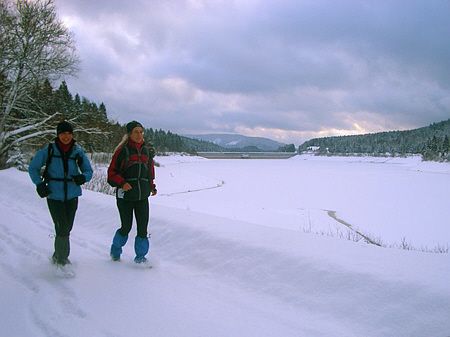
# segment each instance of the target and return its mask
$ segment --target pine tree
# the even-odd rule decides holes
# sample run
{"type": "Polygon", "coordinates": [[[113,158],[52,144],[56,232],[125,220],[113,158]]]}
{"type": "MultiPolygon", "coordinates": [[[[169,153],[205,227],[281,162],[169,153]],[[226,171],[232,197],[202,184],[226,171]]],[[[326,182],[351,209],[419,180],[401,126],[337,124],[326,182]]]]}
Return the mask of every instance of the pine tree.
{"type": "Polygon", "coordinates": [[[103,122],[107,122],[108,120],[106,109],[106,107],[104,103],[102,101],[99,107],[99,116],[101,121],[103,122]]]}
{"type": "Polygon", "coordinates": [[[78,93],[77,93],[74,98],[73,107],[74,107],[74,111],[75,115],[80,115],[82,112],[82,106],[80,97],[78,93]]]}
{"type": "Polygon", "coordinates": [[[444,155],[447,155],[450,151],[450,146],[449,139],[447,135],[445,135],[442,145],[442,151],[444,155]]]}
{"type": "Polygon", "coordinates": [[[19,145],[14,145],[11,150],[11,154],[7,161],[8,166],[13,166],[17,168],[22,171],[26,171],[28,169],[26,156],[23,152],[19,145]]]}
{"type": "Polygon", "coordinates": [[[438,141],[435,135],[434,134],[430,142],[429,147],[430,151],[433,153],[437,153],[439,148],[438,141]]]}
{"type": "Polygon", "coordinates": [[[69,119],[74,117],[73,101],[72,96],[69,91],[67,85],[65,81],[62,81],[62,82],[59,87],[54,94],[57,107],[58,105],[59,112],[63,115],[62,118],[65,119],[69,119]]]}

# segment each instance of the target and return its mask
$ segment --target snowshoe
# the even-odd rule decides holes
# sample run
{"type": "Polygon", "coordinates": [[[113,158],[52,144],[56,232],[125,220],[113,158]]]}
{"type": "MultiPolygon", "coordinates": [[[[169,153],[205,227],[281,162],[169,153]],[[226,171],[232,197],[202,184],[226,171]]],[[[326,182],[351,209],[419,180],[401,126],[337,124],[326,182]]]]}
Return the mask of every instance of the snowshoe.
{"type": "Polygon", "coordinates": [[[53,256],[52,254],[51,261],[52,263],[57,266],[61,266],[70,265],[71,263],[71,262],[68,258],[61,260],[58,259],[55,254],[53,256]]]}
{"type": "Polygon", "coordinates": [[[144,264],[148,262],[147,258],[143,256],[141,257],[135,257],[134,260],[135,263],[140,264],[144,263],[144,264]]]}
{"type": "Polygon", "coordinates": [[[111,254],[110,256],[112,261],[113,261],[117,262],[121,260],[120,257],[120,255],[118,256],[111,254]]]}

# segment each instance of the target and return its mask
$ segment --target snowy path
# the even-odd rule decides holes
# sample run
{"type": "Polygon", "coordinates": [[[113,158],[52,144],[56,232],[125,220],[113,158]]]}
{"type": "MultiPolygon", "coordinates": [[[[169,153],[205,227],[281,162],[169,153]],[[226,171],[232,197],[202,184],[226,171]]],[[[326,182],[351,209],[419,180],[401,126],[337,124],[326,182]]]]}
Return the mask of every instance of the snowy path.
{"type": "Polygon", "coordinates": [[[244,222],[160,205],[152,205],[152,256],[155,260],[155,268],[150,270],[137,269],[131,262],[133,257],[132,238],[125,248],[123,262],[115,263],[108,259],[109,244],[118,222],[114,198],[85,190],[80,203],[72,238],[72,258],[77,276],[73,279],[57,278],[48,260],[52,250],[52,225],[44,201],[38,198],[26,175],[14,170],[0,171],[4,188],[0,198],[0,279],[1,285],[0,325],[4,336],[96,336],[119,337],[143,335],[154,336],[362,336],[450,336],[449,257],[443,254],[428,254],[381,248],[244,222]]]}

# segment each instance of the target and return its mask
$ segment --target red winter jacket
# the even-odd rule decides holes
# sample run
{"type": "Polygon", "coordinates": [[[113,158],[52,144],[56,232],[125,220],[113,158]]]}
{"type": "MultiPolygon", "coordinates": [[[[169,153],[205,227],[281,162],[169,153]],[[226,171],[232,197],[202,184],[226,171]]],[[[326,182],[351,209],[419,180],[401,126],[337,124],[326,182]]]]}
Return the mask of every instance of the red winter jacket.
{"type": "Polygon", "coordinates": [[[129,139],[128,143],[120,147],[114,154],[108,169],[108,183],[114,187],[118,187],[116,195],[119,198],[123,198],[126,200],[142,200],[148,198],[152,191],[156,190],[156,186],[154,182],[155,175],[154,162],[152,155],[153,151],[148,149],[144,143],[138,144],[129,139]],[[119,190],[125,183],[129,183],[133,188],[128,191],[119,190]]]}

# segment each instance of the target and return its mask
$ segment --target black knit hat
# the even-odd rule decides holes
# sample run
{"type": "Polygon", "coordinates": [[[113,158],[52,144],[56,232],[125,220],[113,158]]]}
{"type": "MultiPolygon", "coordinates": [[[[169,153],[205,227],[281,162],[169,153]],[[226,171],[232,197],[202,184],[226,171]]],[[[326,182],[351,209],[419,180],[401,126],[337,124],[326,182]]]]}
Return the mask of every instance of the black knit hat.
{"type": "Polygon", "coordinates": [[[136,127],[141,127],[143,128],[142,124],[136,121],[132,121],[128,123],[127,123],[126,127],[128,135],[129,134],[131,134],[132,130],[136,127]]]}
{"type": "Polygon", "coordinates": [[[69,122],[65,121],[61,122],[57,125],[57,135],[61,134],[59,133],[68,132],[73,133],[73,127],[69,122]]]}

